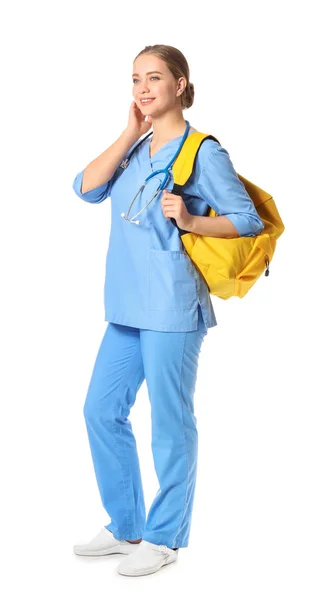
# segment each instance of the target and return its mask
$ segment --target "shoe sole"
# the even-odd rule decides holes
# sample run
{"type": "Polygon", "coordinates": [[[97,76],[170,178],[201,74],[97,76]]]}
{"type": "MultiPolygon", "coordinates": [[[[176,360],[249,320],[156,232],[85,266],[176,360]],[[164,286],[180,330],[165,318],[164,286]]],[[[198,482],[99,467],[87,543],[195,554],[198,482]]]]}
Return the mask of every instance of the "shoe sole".
{"type": "Polygon", "coordinates": [[[95,551],[91,550],[85,551],[87,550],[78,550],[74,548],[73,550],[76,555],[85,556],[101,556],[115,554],[129,554],[132,552],[132,548],[124,551],[120,546],[116,546],[114,547],[95,551]]]}
{"type": "Polygon", "coordinates": [[[160,567],[156,569],[150,569],[145,571],[137,572],[130,573],[130,572],[121,571],[121,569],[117,570],[118,574],[128,576],[138,576],[151,574],[158,571],[163,567],[168,565],[174,562],[176,562],[177,558],[177,556],[174,558],[168,557],[161,567],[160,567]]]}

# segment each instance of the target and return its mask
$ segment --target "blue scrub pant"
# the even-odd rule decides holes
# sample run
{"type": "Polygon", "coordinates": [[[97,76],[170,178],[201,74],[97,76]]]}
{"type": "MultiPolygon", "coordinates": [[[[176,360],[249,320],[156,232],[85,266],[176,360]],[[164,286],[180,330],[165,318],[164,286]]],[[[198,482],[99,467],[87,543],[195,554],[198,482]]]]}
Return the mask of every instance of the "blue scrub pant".
{"type": "Polygon", "coordinates": [[[111,520],[105,527],[112,532],[116,539],[136,540],[140,538],[156,544],[163,544],[171,548],[188,547],[197,470],[198,435],[193,401],[197,375],[198,359],[203,339],[207,333],[199,306],[198,330],[189,332],[162,332],[108,323],[96,359],[84,407],[84,414],[94,468],[102,503],[111,520]],[[128,416],[136,399],[136,395],[145,378],[151,407],[152,429],[152,449],[155,468],[160,487],[151,505],[147,519],[136,442],[128,416]]]}

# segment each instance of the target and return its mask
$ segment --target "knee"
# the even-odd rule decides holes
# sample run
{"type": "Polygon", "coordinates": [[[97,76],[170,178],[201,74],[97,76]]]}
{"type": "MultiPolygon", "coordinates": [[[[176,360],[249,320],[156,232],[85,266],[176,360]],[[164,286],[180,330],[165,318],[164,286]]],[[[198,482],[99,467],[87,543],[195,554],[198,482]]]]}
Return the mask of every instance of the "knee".
{"type": "Polygon", "coordinates": [[[87,395],[83,408],[83,414],[86,422],[88,422],[92,420],[93,416],[96,412],[94,405],[94,403],[91,397],[92,396],[87,395]]]}
{"type": "Polygon", "coordinates": [[[106,424],[113,421],[114,419],[112,407],[112,403],[108,402],[108,398],[105,399],[98,395],[88,392],[83,408],[83,413],[86,423],[93,423],[98,421],[102,421],[106,424]]]}

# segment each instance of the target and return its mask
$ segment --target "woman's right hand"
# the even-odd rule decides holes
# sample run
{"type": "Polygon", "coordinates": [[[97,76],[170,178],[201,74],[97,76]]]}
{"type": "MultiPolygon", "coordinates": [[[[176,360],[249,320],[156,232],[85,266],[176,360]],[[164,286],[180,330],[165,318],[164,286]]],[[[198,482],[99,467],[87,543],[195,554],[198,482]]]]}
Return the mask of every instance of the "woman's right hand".
{"type": "Polygon", "coordinates": [[[145,119],[146,115],[143,114],[137,105],[135,100],[133,100],[130,106],[128,124],[126,128],[126,132],[131,136],[138,139],[143,135],[148,132],[152,125],[152,116],[147,116],[146,122],[145,119]]]}

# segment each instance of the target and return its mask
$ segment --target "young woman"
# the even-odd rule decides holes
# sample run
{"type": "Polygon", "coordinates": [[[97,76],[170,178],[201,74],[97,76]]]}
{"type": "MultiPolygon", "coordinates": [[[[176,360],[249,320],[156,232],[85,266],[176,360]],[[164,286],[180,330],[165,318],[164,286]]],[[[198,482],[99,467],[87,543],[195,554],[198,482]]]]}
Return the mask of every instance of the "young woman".
{"type": "Polygon", "coordinates": [[[118,573],[125,575],[143,575],[154,572],[177,559],[179,548],[188,546],[196,481],[198,437],[194,407],[194,398],[199,354],[207,329],[217,324],[206,283],[183,248],[178,229],[219,237],[256,235],[264,228],[252,201],[235,171],[227,151],[212,139],[204,140],[199,149],[192,175],[184,187],[183,196],[174,195],[171,162],[183,141],[195,130],[184,118],[182,111],[193,105],[194,89],[189,79],[189,67],[183,54],[171,45],[146,46],[136,57],[133,64],[133,101],[130,108],[128,125],[117,140],[74,178],[73,189],[82,200],[97,204],[111,197],[112,223],[106,264],[105,295],[105,319],[108,323],[96,359],[84,407],[84,413],[94,467],[102,503],[111,520],[89,543],[75,546],[74,553],[83,555],[128,554],[118,567],[118,573]],[[151,405],[153,458],[160,487],[146,517],[140,469],[135,439],[128,415],[145,378],[151,405]],[[169,177],[164,189],[160,189],[163,179],[154,174],[143,189],[137,194],[147,177],[169,165],[169,177]],[[220,215],[213,219],[204,216],[209,204],[220,215]],[[152,128],[152,136],[140,140],[152,128]]]}

